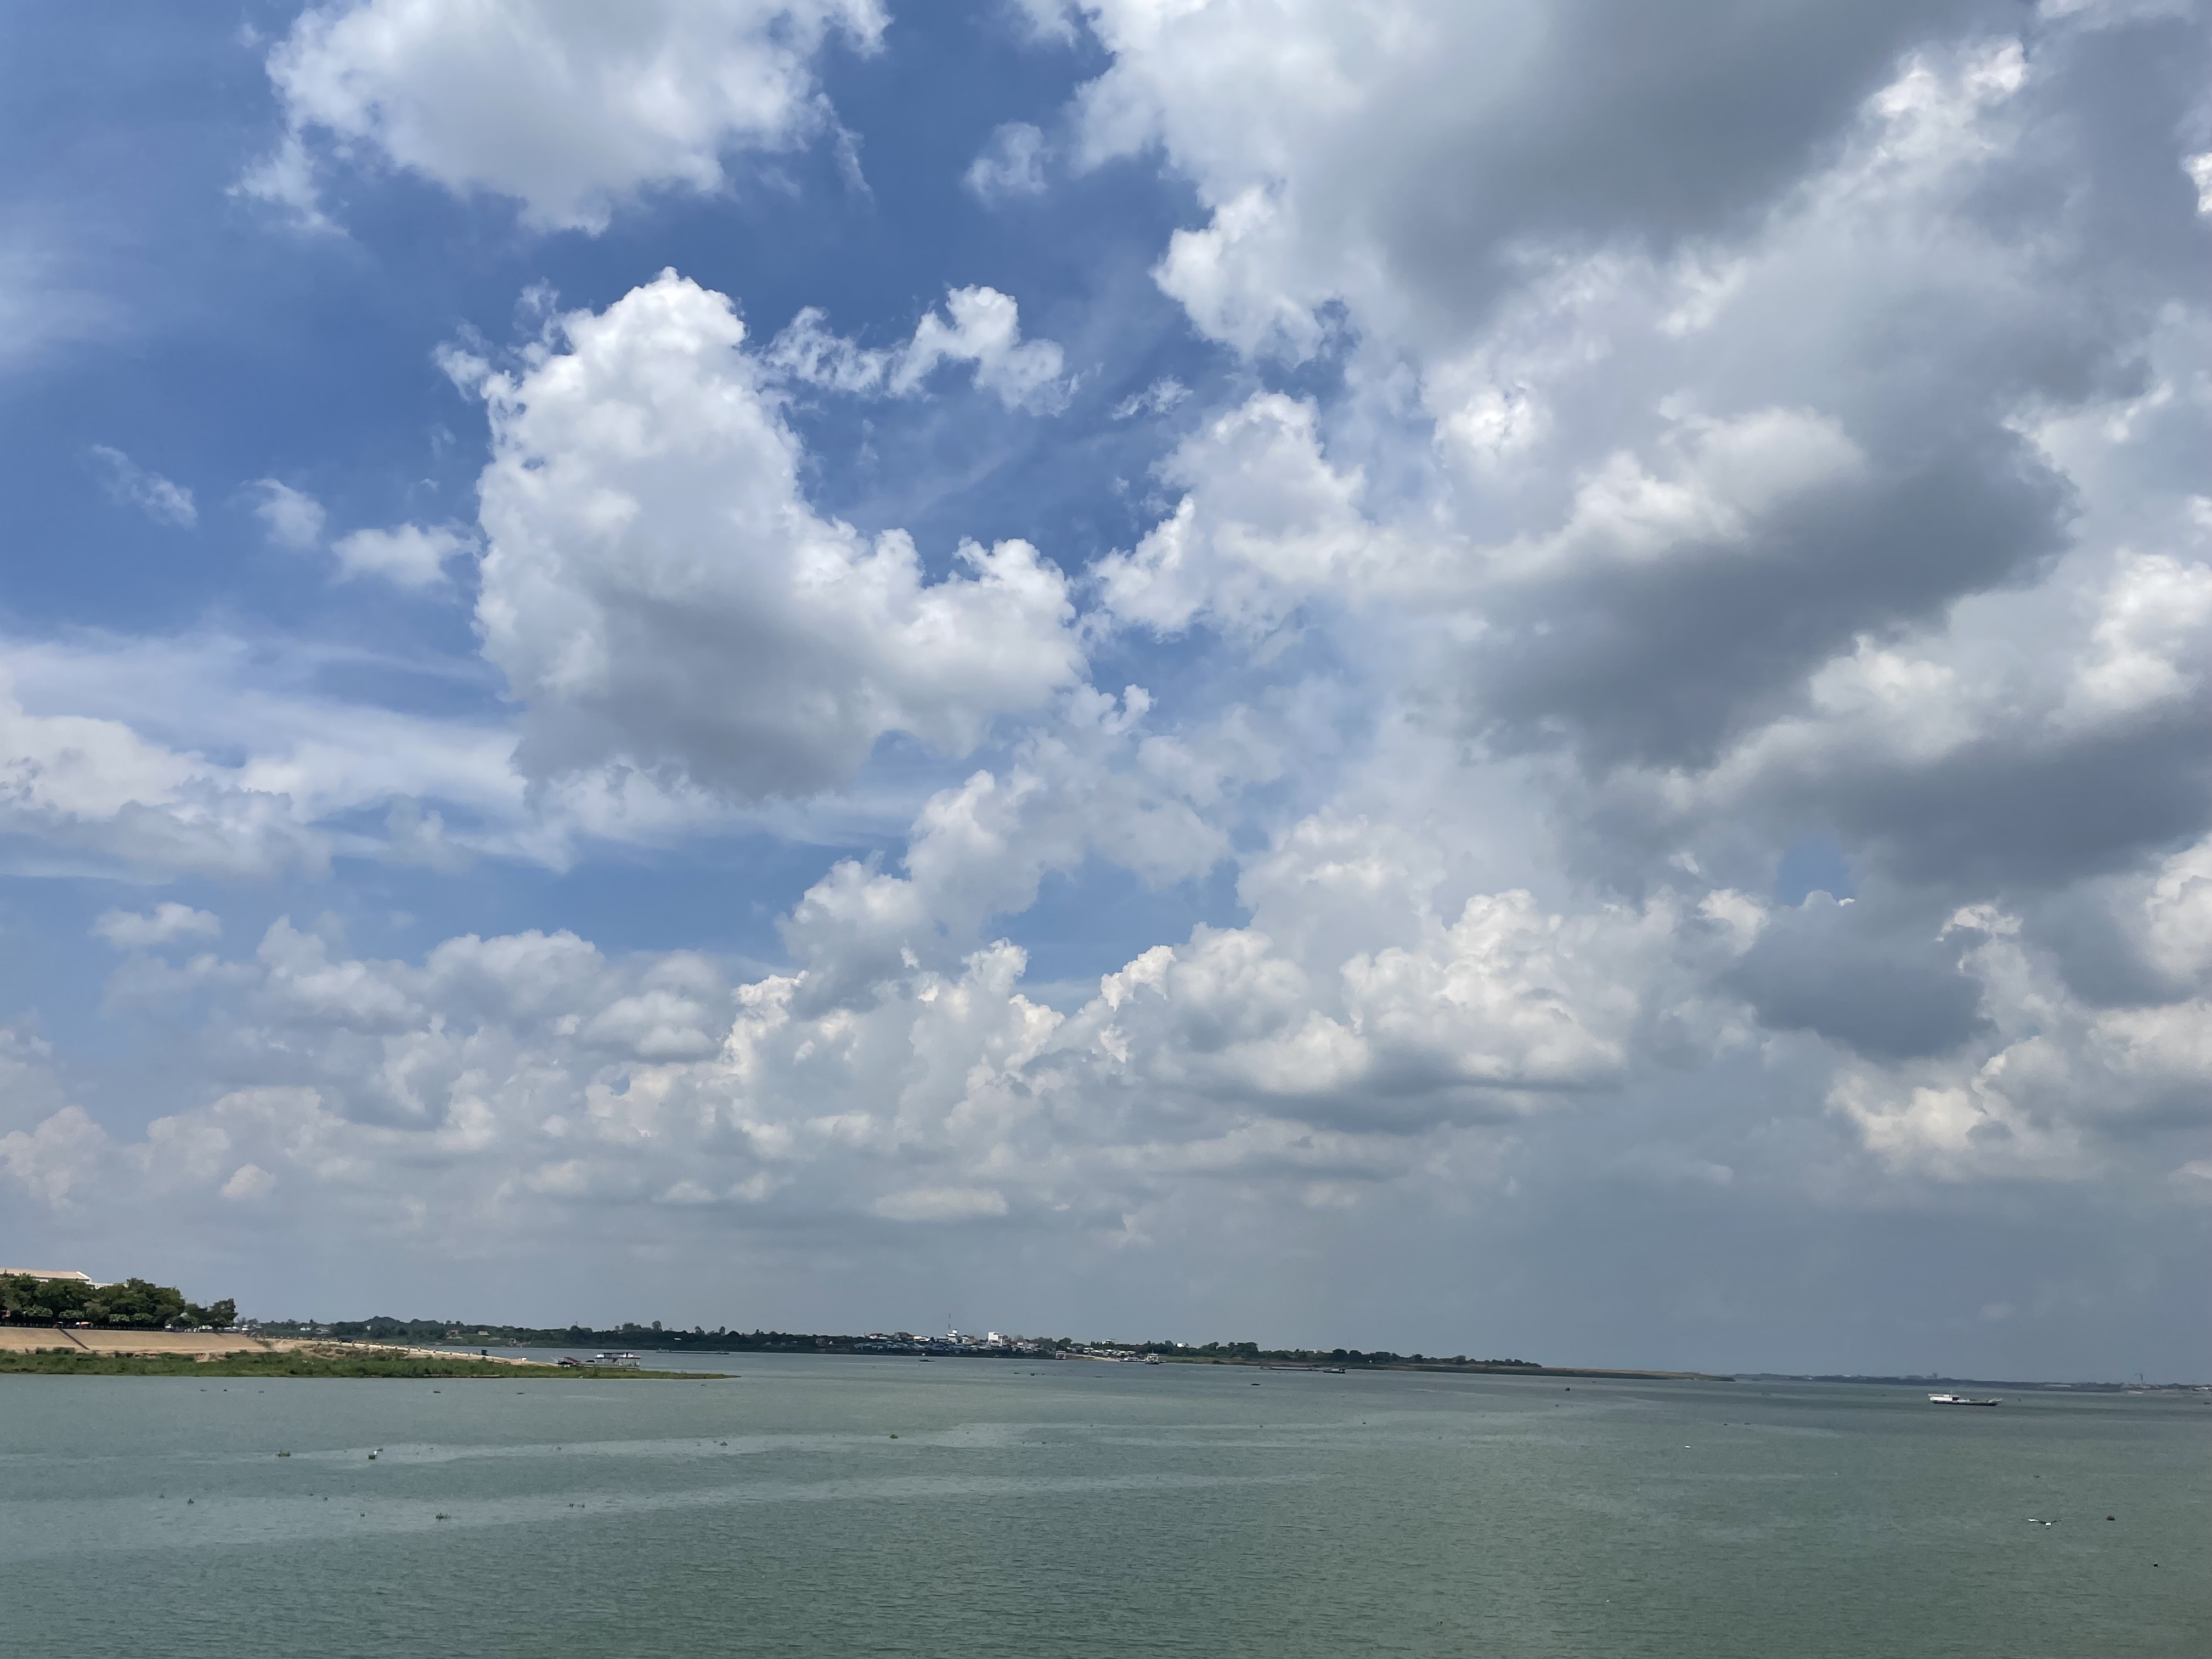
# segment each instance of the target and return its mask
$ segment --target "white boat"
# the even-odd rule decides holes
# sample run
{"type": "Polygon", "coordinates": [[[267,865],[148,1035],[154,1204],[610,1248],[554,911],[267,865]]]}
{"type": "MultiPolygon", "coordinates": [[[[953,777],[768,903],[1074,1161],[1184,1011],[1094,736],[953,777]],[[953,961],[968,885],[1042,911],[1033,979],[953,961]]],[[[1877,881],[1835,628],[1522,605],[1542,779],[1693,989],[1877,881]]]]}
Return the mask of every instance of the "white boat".
{"type": "Polygon", "coordinates": [[[633,1369],[640,1367],[640,1361],[636,1354],[626,1352],[598,1353],[584,1364],[589,1366],[633,1369]]]}
{"type": "Polygon", "coordinates": [[[1931,1403],[1981,1407],[1996,1407],[2002,1403],[1998,1398],[1978,1399],[1946,1393],[1936,1393],[1927,1396],[1931,1403]]]}

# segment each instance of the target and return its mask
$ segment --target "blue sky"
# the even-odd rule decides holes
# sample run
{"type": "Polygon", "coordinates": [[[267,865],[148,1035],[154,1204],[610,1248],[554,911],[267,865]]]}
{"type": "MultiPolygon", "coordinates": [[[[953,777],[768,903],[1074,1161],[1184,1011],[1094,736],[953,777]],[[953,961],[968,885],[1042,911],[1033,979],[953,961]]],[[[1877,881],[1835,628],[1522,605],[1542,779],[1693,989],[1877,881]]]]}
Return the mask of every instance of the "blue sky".
{"type": "Polygon", "coordinates": [[[1315,1340],[1630,1364],[2100,1373],[2212,1362],[2191,1299],[2210,1201],[2212,484],[2205,17],[2191,3],[1689,6],[1662,40],[1601,0],[1389,5],[1364,18],[1305,2],[653,0],[614,15],[545,0],[336,0],[211,9],[132,4],[9,19],[0,213],[0,459],[9,504],[0,633],[0,1255],[171,1277],[258,1309],[837,1327],[927,1324],[1315,1340]]]}

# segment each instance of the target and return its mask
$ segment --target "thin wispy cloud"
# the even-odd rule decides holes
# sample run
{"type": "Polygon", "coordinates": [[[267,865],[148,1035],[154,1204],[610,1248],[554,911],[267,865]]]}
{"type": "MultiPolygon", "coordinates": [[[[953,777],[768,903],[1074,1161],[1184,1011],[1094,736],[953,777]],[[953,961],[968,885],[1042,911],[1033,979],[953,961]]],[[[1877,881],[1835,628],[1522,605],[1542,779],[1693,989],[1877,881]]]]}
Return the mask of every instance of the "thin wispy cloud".
{"type": "Polygon", "coordinates": [[[198,523],[198,510],[191,490],[139,465],[122,452],[106,445],[94,445],[87,451],[88,461],[112,501],[136,508],[155,521],[182,528],[190,528],[198,523]]]}

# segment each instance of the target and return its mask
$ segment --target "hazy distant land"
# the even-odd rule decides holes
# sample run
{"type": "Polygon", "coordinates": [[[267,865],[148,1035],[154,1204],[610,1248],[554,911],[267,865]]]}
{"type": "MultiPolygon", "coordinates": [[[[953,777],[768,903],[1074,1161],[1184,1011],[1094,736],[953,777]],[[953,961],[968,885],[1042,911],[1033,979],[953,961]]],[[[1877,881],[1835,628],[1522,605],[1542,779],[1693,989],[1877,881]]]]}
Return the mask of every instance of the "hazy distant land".
{"type": "MultiPolygon", "coordinates": [[[[105,1285],[81,1275],[0,1274],[0,1374],[389,1376],[574,1376],[576,1368],[489,1355],[489,1346],[705,1354],[769,1353],[1229,1365],[1291,1370],[1395,1370],[1635,1381],[1735,1381],[1735,1376],[1696,1371],[1552,1365],[1521,1358],[1485,1358],[1351,1349],[1263,1348],[1254,1341],[1082,1341],[1068,1337],[921,1335],[905,1331],[844,1334],[717,1328],[665,1329],[659,1323],[542,1328],[451,1320],[266,1321],[210,1328],[235,1312],[228,1298],[202,1309],[173,1289],[137,1279],[105,1285]]],[[[2181,1383],[2055,1382],[1925,1376],[1789,1376],[1764,1372],[1748,1379],[2112,1391],[2197,1386],[2181,1383]]],[[[714,1373],[623,1369],[624,1376],[699,1376],[714,1373]]]]}

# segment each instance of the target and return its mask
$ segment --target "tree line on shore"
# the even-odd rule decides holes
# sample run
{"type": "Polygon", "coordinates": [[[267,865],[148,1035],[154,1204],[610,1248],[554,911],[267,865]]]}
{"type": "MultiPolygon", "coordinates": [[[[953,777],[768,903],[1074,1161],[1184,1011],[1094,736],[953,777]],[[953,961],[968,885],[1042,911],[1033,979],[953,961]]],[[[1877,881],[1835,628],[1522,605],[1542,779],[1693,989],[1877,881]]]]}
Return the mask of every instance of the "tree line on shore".
{"type": "Polygon", "coordinates": [[[0,1321],[20,1324],[88,1323],[94,1326],[139,1329],[179,1327],[226,1327],[236,1322],[235,1302],[228,1297],[203,1307],[187,1300],[179,1290],[134,1277],[115,1284],[101,1285],[77,1279],[50,1279],[19,1274],[0,1274],[0,1321]]]}

